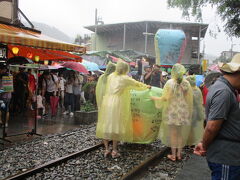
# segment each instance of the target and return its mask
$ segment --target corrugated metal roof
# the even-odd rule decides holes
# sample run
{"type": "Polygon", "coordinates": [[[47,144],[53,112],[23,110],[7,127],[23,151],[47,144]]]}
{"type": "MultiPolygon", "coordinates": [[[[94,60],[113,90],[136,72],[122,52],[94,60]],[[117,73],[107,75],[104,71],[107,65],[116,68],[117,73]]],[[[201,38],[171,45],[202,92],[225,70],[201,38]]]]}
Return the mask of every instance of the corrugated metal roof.
{"type": "Polygon", "coordinates": [[[95,28],[97,27],[97,33],[108,33],[120,31],[123,31],[124,27],[124,23],[126,26],[126,30],[136,30],[145,32],[146,24],[148,24],[148,32],[152,33],[156,33],[157,30],[160,29],[182,29],[183,31],[187,31],[189,32],[194,36],[198,37],[199,33],[199,29],[201,25],[201,37],[204,37],[206,33],[208,26],[208,24],[197,23],[177,22],[173,22],[153,21],[141,21],[139,22],[128,22],[113,24],[109,24],[86,26],[85,28],[93,32],[95,32],[95,28]],[[151,32],[151,31],[155,31],[155,32],[151,32]]]}

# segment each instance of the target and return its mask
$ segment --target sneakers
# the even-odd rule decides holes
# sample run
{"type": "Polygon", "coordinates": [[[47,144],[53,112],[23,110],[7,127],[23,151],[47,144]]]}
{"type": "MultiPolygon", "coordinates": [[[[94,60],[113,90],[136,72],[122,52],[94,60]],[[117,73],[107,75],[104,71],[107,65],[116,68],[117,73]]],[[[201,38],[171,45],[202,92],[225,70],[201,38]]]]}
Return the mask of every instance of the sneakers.
{"type": "Polygon", "coordinates": [[[74,113],[72,111],[70,114],[70,117],[73,117],[74,113]]]}
{"type": "Polygon", "coordinates": [[[67,111],[63,112],[63,115],[65,115],[69,113],[70,112],[67,111]]]}

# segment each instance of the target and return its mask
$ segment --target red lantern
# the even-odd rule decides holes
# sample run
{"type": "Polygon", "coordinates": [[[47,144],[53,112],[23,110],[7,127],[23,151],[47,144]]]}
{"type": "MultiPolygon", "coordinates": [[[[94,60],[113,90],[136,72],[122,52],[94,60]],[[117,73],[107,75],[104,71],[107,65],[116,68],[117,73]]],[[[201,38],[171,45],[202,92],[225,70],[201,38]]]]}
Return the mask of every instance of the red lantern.
{"type": "Polygon", "coordinates": [[[28,52],[27,54],[27,58],[32,59],[33,55],[32,53],[28,52]]]}

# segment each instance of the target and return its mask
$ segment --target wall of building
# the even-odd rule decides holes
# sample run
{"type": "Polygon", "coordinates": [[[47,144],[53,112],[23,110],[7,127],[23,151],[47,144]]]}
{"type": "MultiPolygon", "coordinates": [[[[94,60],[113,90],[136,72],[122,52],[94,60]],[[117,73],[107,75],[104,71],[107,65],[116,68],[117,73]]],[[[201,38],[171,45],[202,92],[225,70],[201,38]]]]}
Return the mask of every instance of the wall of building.
{"type": "MultiPolygon", "coordinates": [[[[118,31],[109,33],[98,33],[97,36],[97,46],[95,49],[94,45],[95,37],[93,37],[93,47],[92,45],[93,50],[99,50],[97,51],[108,50],[123,50],[123,38],[124,34],[123,29],[118,31]]],[[[145,35],[142,33],[145,32],[145,29],[139,30],[134,30],[126,28],[125,49],[130,49],[144,53],[145,49],[145,35]]],[[[193,42],[190,32],[185,32],[187,40],[187,43],[184,55],[182,61],[183,64],[196,64],[197,62],[197,58],[191,58],[193,49],[197,50],[198,48],[198,41],[194,40],[193,42]]],[[[154,35],[148,35],[147,46],[147,54],[154,56],[155,56],[154,35]]],[[[158,29],[151,29],[149,28],[148,32],[155,34],[156,33],[158,29]]]]}

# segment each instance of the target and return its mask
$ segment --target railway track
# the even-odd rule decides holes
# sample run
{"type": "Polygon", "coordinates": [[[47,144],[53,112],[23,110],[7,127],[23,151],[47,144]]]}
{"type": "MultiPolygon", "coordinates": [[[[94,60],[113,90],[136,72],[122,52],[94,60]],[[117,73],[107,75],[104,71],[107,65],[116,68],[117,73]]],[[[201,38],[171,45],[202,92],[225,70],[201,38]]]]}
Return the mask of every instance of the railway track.
{"type": "Polygon", "coordinates": [[[121,178],[121,180],[130,180],[139,179],[139,177],[142,177],[146,172],[147,174],[148,167],[152,166],[158,163],[164,156],[170,152],[170,148],[166,147],[163,147],[160,152],[155,153],[147,159],[141,163],[139,165],[135,167],[121,178]]]}
{"type": "Polygon", "coordinates": [[[84,149],[82,150],[68,155],[48,162],[31,169],[25,171],[21,173],[15,174],[17,175],[10,176],[4,179],[5,180],[21,180],[33,175],[44,170],[46,168],[48,168],[59,165],[60,164],[66,162],[71,159],[75,158],[86,153],[88,153],[97,149],[104,146],[103,142],[98,144],[93,146],[89,148],[84,149]]]}
{"type": "MultiPolygon", "coordinates": [[[[87,148],[77,152],[71,154],[46,163],[25,171],[9,177],[5,178],[5,180],[9,180],[26,179],[30,177],[32,177],[32,179],[38,179],[36,176],[37,173],[44,173],[45,169],[50,169],[46,172],[51,172],[52,168],[59,166],[64,166],[70,161],[79,157],[80,156],[84,156],[87,160],[88,156],[87,154],[94,153],[100,153],[99,148],[104,149],[101,147],[105,146],[101,143],[88,148],[87,148]]],[[[138,179],[138,177],[142,177],[147,171],[148,167],[149,167],[155,164],[159,161],[168,153],[170,149],[166,147],[162,147],[160,150],[154,153],[148,154],[150,155],[139,163],[135,164],[126,171],[128,172],[124,172],[117,176],[116,175],[116,179],[128,180],[133,179],[138,179]]],[[[120,166],[118,162],[115,159],[115,164],[116,164],[120,166]]],[[[141,155],[141,150],[137,152],[141,155]]],[[[101,163],[96,165],[97,166],[101,165],[101,163]]],[[[95,179],[101,179],[99,177],[95,179]]],[[[134,154],[134,149],[132,153],[134,154]]],[[[130,151],[132,150],[127,149],[130,151]]],[[[113,161],[114,163],[114,160],[110,160],[113,161]]],[[[39,179],[42,179],[42,177],[40,178],[39,179]]],[[[107,161],[110,159],[106,160],[107,161]]],[[[90,173],[93,171],[89,172],[90,173]]]]}

